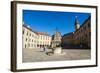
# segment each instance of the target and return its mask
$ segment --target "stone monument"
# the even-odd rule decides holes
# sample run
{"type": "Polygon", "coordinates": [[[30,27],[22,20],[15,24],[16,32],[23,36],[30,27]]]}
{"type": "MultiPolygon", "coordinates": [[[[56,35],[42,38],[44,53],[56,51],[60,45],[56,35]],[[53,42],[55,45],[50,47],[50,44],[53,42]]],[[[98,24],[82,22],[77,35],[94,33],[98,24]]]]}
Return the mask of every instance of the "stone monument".
{"type": "Polygon", "coordinates": [[[60,47],[56,47],[53,51],[54,54],[61,54],[62,52],[62,48],[60,47]]]}

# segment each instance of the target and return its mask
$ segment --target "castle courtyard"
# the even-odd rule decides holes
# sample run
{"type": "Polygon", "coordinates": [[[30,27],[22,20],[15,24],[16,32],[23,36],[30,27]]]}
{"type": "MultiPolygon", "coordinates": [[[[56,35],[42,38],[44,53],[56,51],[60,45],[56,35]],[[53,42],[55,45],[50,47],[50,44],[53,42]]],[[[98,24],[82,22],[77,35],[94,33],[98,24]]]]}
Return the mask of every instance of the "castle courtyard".
{"type": "Polygon", "coordinates": [[[25,50],[23,47],[23,52],[22,57],[23,55],[23,61],[24,63],[33,62],[39,62],[52,61],[62,61],[67,60],[65,61],[70,60],[82,60],[91,59],[91,50],[89,49],[64,49],[63,48],[62,53],[65,53],[60,55],[61,54],[55,54],[51,53],[50,56],[48,53],[52,51],[51,49],[46,49],[46,51],[43,51],[43,49],[30,49],[26,48],[25,50]]]}

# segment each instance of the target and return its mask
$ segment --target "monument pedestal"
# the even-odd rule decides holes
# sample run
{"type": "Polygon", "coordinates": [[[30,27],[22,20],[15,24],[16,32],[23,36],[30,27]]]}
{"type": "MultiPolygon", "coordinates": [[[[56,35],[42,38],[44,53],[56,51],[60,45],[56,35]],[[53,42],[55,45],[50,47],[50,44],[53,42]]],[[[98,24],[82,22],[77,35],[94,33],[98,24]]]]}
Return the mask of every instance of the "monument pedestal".
{"type": "Polygon", "coordinates": [[[53,53],[56,54],[61,54],[62,52],[62,48],[60,47],[58,47],[54,49],[53,53]]]}
{"type": "Polygon", "coordinates": [[[54,55],[58,56],[61,55],[65,55],[66,53],[62,51],[62,48],[61,47],[58,47],[54,48],[52,52],[50,52],[46,53],[50,56],[54,55]]]}

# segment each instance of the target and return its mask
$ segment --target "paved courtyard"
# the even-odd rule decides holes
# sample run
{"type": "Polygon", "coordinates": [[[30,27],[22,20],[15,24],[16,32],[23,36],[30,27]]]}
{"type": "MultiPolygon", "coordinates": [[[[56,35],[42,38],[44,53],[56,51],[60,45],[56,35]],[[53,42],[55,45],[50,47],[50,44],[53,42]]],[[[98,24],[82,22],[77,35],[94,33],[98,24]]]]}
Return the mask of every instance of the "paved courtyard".
{"type": "Polygon", "coordinates": [[[60,55],[52,54],[48,55],[47,53],[53,51],[51,49],[47,49],[45,53],[43,50],[44,49],[24,49],[23,47],[23,54],[22,52],[23,58],[23,62],[37,62],[50,61],[58,61],[71,60],[79,60],[90,59],[91,57],[91,50],[89,49],[63,49],[63,53],[65,54],[60,55]]]}

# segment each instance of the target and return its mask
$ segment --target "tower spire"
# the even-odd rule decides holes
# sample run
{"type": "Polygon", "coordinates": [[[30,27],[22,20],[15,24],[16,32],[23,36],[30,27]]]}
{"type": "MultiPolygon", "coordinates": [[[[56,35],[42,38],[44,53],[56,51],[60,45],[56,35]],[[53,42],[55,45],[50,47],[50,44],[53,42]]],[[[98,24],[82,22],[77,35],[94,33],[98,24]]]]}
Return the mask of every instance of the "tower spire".
{"type": "Polygon", "coordinates": [[[75,30],[79,29],[80,27],[80,26],[77,16],[75,16],[75,30]]]}
{"type": "Polygon", "coordinates": [[[56,27],[55,31],[58,32],[58,28],[56,27]]]}

